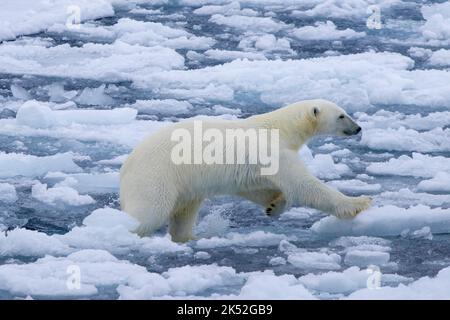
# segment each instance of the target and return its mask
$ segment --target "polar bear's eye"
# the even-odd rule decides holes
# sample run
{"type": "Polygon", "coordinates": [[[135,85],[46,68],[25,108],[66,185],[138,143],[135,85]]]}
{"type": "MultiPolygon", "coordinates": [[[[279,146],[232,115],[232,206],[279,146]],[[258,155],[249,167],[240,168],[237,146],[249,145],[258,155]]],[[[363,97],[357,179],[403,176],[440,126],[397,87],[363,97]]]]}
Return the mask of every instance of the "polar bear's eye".
{"type": "Polygon", "coordinates": [[[344,119],[344,115],[340,115],[339,118],[340,119],[344,119]]]}

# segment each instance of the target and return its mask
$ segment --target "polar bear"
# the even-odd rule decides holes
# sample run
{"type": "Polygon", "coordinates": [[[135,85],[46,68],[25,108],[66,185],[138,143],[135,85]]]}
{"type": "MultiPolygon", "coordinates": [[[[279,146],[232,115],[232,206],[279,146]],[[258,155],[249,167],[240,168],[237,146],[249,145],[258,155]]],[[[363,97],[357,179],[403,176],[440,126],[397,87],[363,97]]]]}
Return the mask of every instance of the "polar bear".
{"type": "MultiPolygon", "coordinates": [[[[364,196],[349,197],[331,188],[312,175],[298,157],[298,150],[311,138],[318,135],[352,136],[359,133],[361,129],[342,108],[329,101],[319,99],[301,101],[268,113],[237,120],[208,120],[202,121],[203,128],[213,129],[218,134],[230,129],[250,130],[266,129],[277,133],[278,143],[275,149],[271,143],[270,152],[277,155],[276,171],[262,174],[265,164],[258,162],[223,163],[215,162],[181,162],[174,158],[174,150],[179,147],[180,139],[174,139],[174,132],[195,135],[195,121],[188,120],[167,126],[148,137],[134,149],[122,166],[120,174],[120,198],[122,210],[139,220],[140,225],[136,231],[140,236],[147,236],[168,222],[170,234],[174,242],[185,242],[194,238],[193,229],[197,217],[197,213],[204,199],[219,195],[237,195],[263,206],[266,214],[270,216],[278,215],[291,206],[307,206],[343,218],[351,218],[370,206],[372,198],[364,196]]],[[[221,150],[215,149],[214,153],[230,151],[229,143],[224,143],[221,150]]],[[[250,159],[250,145],[247,147],[245,161],[250,159]]],[[[191,154],[178,153],[190,160],[191,154]]],[[[202,140],[201,148],[207,143],[202,140]]]]}

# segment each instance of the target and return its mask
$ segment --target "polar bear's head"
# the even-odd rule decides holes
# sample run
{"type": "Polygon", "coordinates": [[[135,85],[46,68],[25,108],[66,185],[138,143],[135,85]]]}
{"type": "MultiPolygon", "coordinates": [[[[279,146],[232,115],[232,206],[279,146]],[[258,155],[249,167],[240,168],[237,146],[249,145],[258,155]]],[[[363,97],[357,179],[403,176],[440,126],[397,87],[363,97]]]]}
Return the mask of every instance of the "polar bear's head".
{"type": "Polygon", "coordinates": [[[356,135],[361,131],[361,127],[341,108],[329,101],[319,99],[321,100],[310,100],[308,104],[308,111],[310,116],[316,124],[316,128],[315,133],[319,135],[332,135],[345,136],[356,135]]]}

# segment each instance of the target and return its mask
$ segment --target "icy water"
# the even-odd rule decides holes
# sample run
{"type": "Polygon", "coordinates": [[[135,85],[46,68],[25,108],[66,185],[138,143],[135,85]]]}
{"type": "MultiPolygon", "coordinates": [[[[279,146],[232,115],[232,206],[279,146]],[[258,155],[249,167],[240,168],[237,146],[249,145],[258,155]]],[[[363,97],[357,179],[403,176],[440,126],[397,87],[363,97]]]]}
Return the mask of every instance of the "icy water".
{"type": "Polygon", "coordinates": [[[256,281],[268,275],[292,291],[273,298],[306,298],[297,285],[302,285],[315,297],[330,299],[344,297],[359,289],[365,289],[368,265],[376,265],[381,269],[383,286],[407,285],[422,277],[434,277],[450,264],[450,195],[446,180],[450,173],[450,109],[448,63],[433,63],[430,56],[439,49],[450,49],[450,43],[445,36],[427,37],[422,7],[443,1],[404,1],[391,4],[381,1],[381,29],[368,29],[366,7],[343,11],[338,6],[302,15],[313,7],[313,0],[308,7],[291,0],[287,6],[273,1],[243,1],[230,4],[226,1],[194,1],[159,3],[144,0],[142,4],[122,2],[114,7],[115,15],[84,22],[80,30],[67,29],[63,25],[0,43],[0,166],[0,183],[14,186],[16,194],[13,200],[0,198],[0,228],[4,234],[0,240],[0,298],[8,299],[30,295],[34,298],[118,298],[219,297],[223,294],[258,298],[256,281]],[[163,123],[199,115],[243,118],[272,110],[288,103],[306,98],[325,98],[342,105],[363,126],[363,136],[347,138],[325,137],[312,139],[303,155],[315,174],[348,195],[372,195],[377,211],[345,227],[330,219],[328,226],[317,228],[326,215],[306,208],[294,208],[278,218],[269,218],[254,204],[233,197],[221,197],[206,201],[201,209],[197,231],[200,240],[181,245],[171,244],[163,229],[149,243],[139,244],[134,235],[121,229],[117,236],[94,224],[83,226],[83,220],[99,208],[119,209],[117,174],[122,161],[104,161],[128,154],[139,140],[163,123]],[[15,122],[20,106],[30,99],[54,109],[105,110],[132,107],[139,109],[136,119],[129,122],[101,123],[33,126],[40,118],[32,118],[28,125],[15,122]],[[125,264],[142,266],[151,274],[164,275],[156,283],[169,282],[170,289],[159,290],[150,277],[132,281],[133,269],[120,269],[112,262],[101,269],[93,256],[68,261],[81,261],[88,286],[93,284],[97,290],[67,291],[64,287],[67,275],[65,270],[55,271],[54,262],[86,249],[105,250],[125,264]],[[191,106],[178,111],[138,108],[136,100],[172,99],[188,102],[191,106]],[[9,158],[12,153],[44,157],[69,153],[77,170],[67,170],[58,161],[46,165],[33,158],[9,158]],[[124,18],[139,22],[156,22],[170,28],[119,25],[124,18]],[[226,68],[240,57],[230,57],[229,51],[254,53],[239,66],[226,68]],[[198,272],[204,284],[173,285],[198,272]],[[294,34],[306,26],[321,26],[331,20],[335,27],[294,34]],[[256,20],[245,26],[239,25],[248,17],[270,19],[258,27],[256,20]],[[176,43],[173,30],[184,30],[189,40],[176,43]],[[156,46],[178,54],[172,58],[165,51],[153,56],[147,51],[156,46]],[[438,179],[438,186],[424,187],[423,180],[438,179]],[[74,184],[69,181],[84,174],[92,178],[74,184]],[[204,14],[193,11],[218,2],[204,14]],[[218,23],[232,16],[238,19],[229,25],[218,23]],[[105,45],[89,51],[82,49],[92,44],[105,45]],[[213,49],[221,50],[223,58],[214,58],[213,49]],[[21,271],[26,274],[28,286],[21,282],[21,271]],[[315,275],[320,279],[315,285],[307,279],[315,275]],[[35,186],[48,184],[41,195],[35,186]],[[319,276],[329,273],[333,278],[328,282],[319,276]],[[181,65],[169,67],[180,55],[181,65]],[[252,39],[270,36],[256,45],[252,39]],[[284,61],[283,65],[268,64],[272,60],[284,61]],[[349,29],[354,31],[343,35],[337,31],[349,29]],[[118,41],[135,47],[118,47],[118,41]],[[289,43],[272,43],[272,38],[289,43]],[[404,159],[395,165],[389,160],[404,159]],[[82,195],[91,197],[83,204],[82,195]],[[426,158],[415,159],[415,152],[426,158]],[[286,281],[284,275],[297,277],[286,281]],[[195,44],[194,37],[204,37],[195,44]],[[295,65],[302,58],[305,64],[295,65]]]}

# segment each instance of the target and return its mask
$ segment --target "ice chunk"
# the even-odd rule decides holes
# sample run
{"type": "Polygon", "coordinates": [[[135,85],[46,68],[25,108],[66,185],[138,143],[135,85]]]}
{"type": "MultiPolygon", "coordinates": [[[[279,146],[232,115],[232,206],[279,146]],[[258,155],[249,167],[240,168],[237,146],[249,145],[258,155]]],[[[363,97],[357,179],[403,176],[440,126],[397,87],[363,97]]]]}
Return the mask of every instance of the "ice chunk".
{"type": "Polygon", "coordinates": [[[242,283],[243,279],[237,275],[235,270],[232,267],[220,266],[213,264],[209,265],[189,266],[189,265],[177,268],[171,268],[162,275],[167,278],[168,283],[176,295],[185,295],[200,292],[212,287],[228,285],[238,285],[242,283]]]}
{"type": "Polygon", "coordinates": [[[431,56],[428,61],[431,65],[438,66],[450,66],[450,50],[443,49],[439,49],[441,50],[436,51],[431,54],[431,56]]]}
{"type": "Polygon", "coordinates": [[[279,244],[281,240],[291,239],[294,237],[289,237],[285,235],[272,233],[263,231],[254,231],[246,234],[242,234],[233,232],[228,233],[225,237],[217,237],[217,236],[207,239],[206,238],[198,240],[196,244],[196,247],[204,249],[210,248],[230,246],[232,245],[239,246],[257,247],[266,246],[275,246],[279,244]]]}
{"type": "Polygon", "coordinates": [[[408,229],[402,231],[400,235],[404,238],[419,239],[433,240],[433,235],[431,231],[430,227],[426,226],[422,228],[417,230],[412,231],[408,229]]]}
{"type": "Polygon", "coordinates": [[[79,19],[83,21],[113,15],[114,11],[110,1],[69,0],[59,0],[55,2],[40,0],[4,0],[2,3],[2,9],[0,13],[0,41],[4,40],[13,39],[20,35],[39,33],[54,24],[59,23],[66,23],[69,17],[75,14],[79,11],[82,13],[79,19]]]}
{"type": "Polygon", "coordinates": [[[113,81],[129,80],[133,77],[139,75],[147,75],[153,72],[184,67],[184,58],[172,49],[159,46],[148,47],[130,44],[117,40],[111,44],[87,43],[80,47],[63,44],[48,48],[44,46],[13,43],[3,43],[0,47],[0,72],[26,74],[37,74],[45,76],[67,77],[113,81]]]}
{"type": "Polygon", "coordinates": [[[271,33],[277,32],[281,30],[287,26],[282,22],[278,22],[269,17],[253,17],[238,15],[226,16],[219,14],[214,14],[208,21],[215,23],[219,25],[223,25],[237,29],[237,30],[246,31],[264,32],[271,33]]]}
{"type": "Polygon", "coordinates": [[[437,172],[433,178],[428,180],[424,180],[419,183],[417,187],[418,189],[422,191],[433,192],[450,192],[450,172],[446,172],[440,171],[442,172],[437,172]]]}
{"type": "Polygon", "coordinates": [[[117,192],[119,189],[119,172],[99,173],[94,173],[92,174],[86,173],[66,174],[59,172],[50,172],[44,177],[47,179],[56,179],[60,180],[62,178],[65,180],[58,183],[61,185],[65,185],[75,189],[79,192],[84,193],[108,193],[117,192]]]}
{"type": "Polygon", "coordinates": [[[60,204],[72,206],[80,206],[95,203],[94,199],[88,195],[81,195],[74,189],[68,186],[60,185],[56,185],[51,188],[47,188],[48,185],[37,182],[32,187],[32,197],[47,204],[52,205],[56,205],[60,204]]]}
{"type": "Polygon", "coordinates": [[[288,255],[287,261],[294,266],[301,269],[306,269],[333,270],[337,270],[341,268],[340,264],[341,258],[338,254],[332,253],[329,254],[324,252],[307,252],[297,251],[288,255]]]}
{"type": "Polygon", "coordinates": [[[363,37],[366,35],[365,32],[357,32],[349,28],[341,30],[336,28],[336,26],[333,22],[329,20],[325,22],[319,22],[314,25],[316,26],[306,26],[295,29],[291,31],[292,35],[298,39],[303,40],[340,40],[353,39],[363,37]]]}
{"type": "Polygon", "coordinates": [[[370,184],[360,180],[353,179],[351,180],[333,180],[326,183],[344,192],[348,192],[369,193],[374,193],[378,192],[381,188],[381,184],[370,184]]]}
{"type": "Polygon", "coordinates": [[[56,120],[52,111],[48,106],[40,103],[34,100],[31,100],[24,103],[19,109],[16,115],[16,120],[18,125],[23,125],[35,128],[48,128],[56,124],[56,120]]]}
{"type": "Polygon", "coordinates": [[[146,114],[162,114],[171,115],[184,114],[189,112],[193,107],[188,101],[181,101],[173,99],[168,99],[162,100],[157,99],[153,100],[138,100],[133,104],[127,105],[130,107],[136,109],[141,113],[146,114]]]}
{"type": "Polygon", "coordinates": [[[81,168],[73,162],[73,153],[66,153],[56,154],[52,156],[46,156],[40,157],[29,155],[14,153],[6,153],[0,152],[0,177],[5,178],[19,176],[36,177],[45,175],[49,171],[81,172],[81,168]]]}
{"type": "Polygon", "coordinates": [[[203,251],[199,251],[195,253],[194,256],[195,259],[203,260],[207,260],[211,258],[211,255],[207,252],[203,251]]]}
{"type": "Polygon", "coordinates": [[[365,270],[361,270],[357,267],[351,267],[341,272],[335,272],[331,271],[326,273],[318,274],[308,274],[299,278],[299,282],[309,289],[321,292],[334,293],[350,293],[358,289],[367,287],[367,280],[370,274],[365,270]]]}
{"type": "Polygon", "coordinates": [[[414,130],[401,127],[397,129],[375,129],[363,130],[361,141],[362,144],[366,145],[370,148],[378,150],[414,151],[424,152],[443,151],[450,151],[450,129],[436,128],[432,130],[424,132],[419,132],[414,130]]]}
{"type": "Polygon", "coordinates": [[[75,99],[78,103],[88,105],[98,105],[102,106],[115,104],[114,103],[114,99],[105,93],[105,85],[103,84],[96,88],[85,88],[77,98],[75,99]]]}
{"type": "Polygon", "coordinates": [[[255,273],[249,276],[239,295],[231,298],[246,299],[291,299],[312,300],[317,299],[292,275],[285,275],[277,276],[272,273],[274,272],[266,272],[262,273],[255,273]]]}
{"type": "Polygon", "coordinates": [[[446,203],[450,203],[450,195],[443,194],[441,195],[430,194],[428,193],[414,192],[407,188],[403,188],[397,191],[387,191],[382,193],[377,196],[377,201],[378,199],[384,204],[409,205],[414,205],[421,204],[431,206],[441,206],[446,203]]]}
{"type": "Polygon", "coordinates": [[[357,215],[354,219],[348,220],[344,220],[331,216],[322,219],[315,223],[311,228],[312,231],[320,235],[327,236],[359,235],[378,236],[393,236],[400,235],[403,230],[408,229],[415,230],[428,225],[434,234],[450,232],[450,209],[435,208],[433,209],[427,206],[421,205],[414,206],[406,209],[391,205],[386,206],[374,207],[357,215]]]}
{"type": "Polygon", "coordinates": [[[131,108],[121,108],[109,110],[63,110],[53,111],[46,105],[33,100],[30,100],[23,104],[19,109],[16,116],[17,125],[23,125],[35,128],[47,128],[55,126],[65,126],[74,123],[103,125],[122,124],[132,122],[136,117],[137,111],[131,108]]]}
{"type": "Polygon", "coordinates": [[[398,175],[403,176],[426,177],[433,177],[441,171],[450,172],[450,159],[442,156],[433,156],[416,153],[412,153],[412,157],[405,155],[403,155],[397,158],[392,158],[385,162],[371,163],[366,169],[368,173],[379,175],[398,175]]]}
{"type": "Polygon", "coordinates": [[[285,265],[286,263],[286,259],[282,257],[274,257],[270,259],[269,262],[270,265],[275,266],[285,265]]]}
{"type": "Polygon", "coordinates": [[[350,168],[346,165],[341,163],[336,164],[333,159],[331,155],[327,154],[318,154],[313,157],[311,150],[307,146],[303,146],[299,153],[300,156],[312,173],[318,177],[324,179],[336,179],[344,175],[350,174],[351,172],[350,168]]]}
{"type": "Polygon", "coordinates": [[[29,256],[36,257],[48,255],[64,255],[69,253],[73,250],[61,241],[53,237],[37,231],[17,228],[6,233],[0,233],[0,255],[5,256],[29,256]]]}
{"type": "Polygon", "coordinates": [[[7,183],[0,183],[0,202],[8,203],[12,203],[16,202],[18,198],[17,195],[14,185],[7,183]]]}
{"type": "Polygon", "coordinates": [[[395,300],[399,299],[404,300],[414,299],[427,300],[450,299],[450,294],[448,289],[450,285],[450,266],[439,271],[439,272],[434,278],[424,277],[419,279],[407,285],[403,285],[401,284],[396,287],[382,287],[377,290],[373,290],[366,288],[362,288],[347,297],[349,299],[378,299],[387,300],[385,299],[395,300]]]}
{"type": "Polygon", "coordinates": [[[344,262],[345,264],[350,266],[367,267],[373,265],[381,266],[385,265],[389,262],[390,258],[390,253],[381,251],[361,250],[351,250],[345,255],[344,262]]]}
{"type": "Polygon", "coordinates": [[[18,85],[12,84],[11,87],[11,91],[14,97],[21,100],[26,100],[30,99],[30,96],[27,90],[26,90],[22,87],[18,85]]]}
{"type": "Polygon", "coordinates": [[[448,45],[450,36],[450,5],[447,1],[442,3],[437,3],[423,6],[421,9],[422,14],[427,22],[421,27],[423,37],[427,40],[429,44],[434,45],[448,45]]]}
{"type": "Polygon", "coordinates": [[[122,261],[117,259],[108,252],[100,250],[82,250],[69,255],[70,256],[56,258],[51,256],[47,256],[38,260],[34,263],[24,264],[5,264],[0,266],[0,289],[7,290],[15,294],[36,296],[41,297],[56,297],[87,296],[98,293],[96,286],[115,286],[126,283],[129,277],[148,273],[144,267],[132,264],[127,261],[122,261]],[[75,289],[75,287],[68,284],[71,279],[71,275],[76,276],[77,272],[81,272],[80,277],[80,287],[75,289]]]}
{"type": "Polygon", "coordinates": [[[227,50],[211,49],[204,52],[205,57],[206,57],[210,59],[221,61],[231,61],[237,59],[260,60],[266,60],[265,54],[249,52],[235,51],[227,50]]]}

